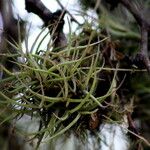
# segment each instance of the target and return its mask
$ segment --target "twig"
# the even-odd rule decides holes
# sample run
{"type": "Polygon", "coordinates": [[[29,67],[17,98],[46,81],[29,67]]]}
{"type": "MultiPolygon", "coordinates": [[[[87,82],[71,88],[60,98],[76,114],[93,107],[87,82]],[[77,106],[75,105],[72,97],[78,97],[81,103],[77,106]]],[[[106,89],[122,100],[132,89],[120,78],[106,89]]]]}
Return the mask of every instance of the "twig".
{"type": "Polygon", "coordinates": [[[143,141],[146,145],[150,146],[150,144],[146,139],[139,135],[141,134],[139,133],[137,127],[135,125],[131,116],[131,113],[129,112],[127,113],[128,125],[129,125],[128,129],[128,133],[130,137],[132,140],[133,141],[135,141],[135,148],[138,150],[141,150],[142,147],[140,146],[142,146],[141,143],[142,142],[138,142],[138,144],[136,141],[139,139],[143,141]]]}
{"type": "Polygon", "coordinates": [[[71,17],[71,21],[73,21],[79,25],[80,27],[82,24],[78,22],[72,14],[65,8],[59,0],[56,0],[58,4],[59,4],[63,11],[64,10],[65,10],[67,14],[71,17]]]}

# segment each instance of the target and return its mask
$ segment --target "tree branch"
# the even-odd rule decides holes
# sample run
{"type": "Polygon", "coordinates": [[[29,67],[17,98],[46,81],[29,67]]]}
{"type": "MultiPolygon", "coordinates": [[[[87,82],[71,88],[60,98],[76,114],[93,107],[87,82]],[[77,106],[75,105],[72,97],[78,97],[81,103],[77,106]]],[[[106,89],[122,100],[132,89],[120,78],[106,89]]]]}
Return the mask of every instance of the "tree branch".
{"type": "Polygon", "coordinates": [[[149,31],[150,29],[150,21],[145,18],[142,12],[142,10],[138,10],[133,4],[132,1],[126,0],[120,0],[121,4],[125,6],[130,12],[134,17],[139,25],[142,26],[142,24],[145,24],[145,26],[149,31]]]}
{"type": "Polygon", "coordinates": [[[25,0],[25,9],[29,12],[31,12],[37,15],[43,20],[46,25],[47,25],[49,20],[51,20],[53,15],[51,11],[46,8],[43,3],[39,0],[25,0]]]}
{"type": "Polygon", "coordinates": [[[138,10],[133,4],[131,1],[127,0],[120,0],[120,3],[128,9],[129,11],[134,17],[140,27],[141,33],[141,42],[140,51],[137,55],[135,59],[136,59],[135,61],[143,64],[141,65],[145,67],[146,67],[149,73],[150,73],[150,62],[148,54],[148,31],[150,31],[150,20],[144,17],[143,11],[142,10],[138,10]]]}
{"type": "Polygon", "coordinates": [[[148,32],[144,24],[141,26],[141,44],[140,53],[138,53],[142,56],[140,57],[144,57],[141,59],[143,60],[143,64],[145,64],[146,69],[147,67],[148,72],[150,72],[150,61],[148,55],[148,32]]]}
{"type": "Polygon", "coordinates": [[[25,0],[25,6],[27,7],[25,7],[28,12],[32,12],[39,16],[43,21],[46,27],[49,26],[49,30],[53,40],[53,45],[54,49],[57,48],[57,49],[60,48],[65,47],[67,45],[67,41],[64,33],[63,32],[64,20],[63,20],[65,13],[65,11],[59,10],[57,10],[57,11],[53,13],[48,9],[46,7],[41,1],[42,0],[25,0]]]}

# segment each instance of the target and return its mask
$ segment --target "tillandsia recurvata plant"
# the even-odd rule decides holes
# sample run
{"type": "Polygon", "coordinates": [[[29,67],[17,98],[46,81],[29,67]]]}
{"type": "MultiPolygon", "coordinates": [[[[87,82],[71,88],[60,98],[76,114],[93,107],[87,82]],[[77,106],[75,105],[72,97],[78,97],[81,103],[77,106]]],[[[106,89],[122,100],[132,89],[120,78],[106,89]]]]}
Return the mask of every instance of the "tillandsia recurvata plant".
{"type": "MultiPolygon", "coordinates": [[[[132,74],[141,73],[147,75],[147,69],[149,72],[149,61],[147,49],[147,34],[149,30],[149,22],[134,8],[135,6],[127,0],[116,0],[114,4],[109,0],[104,2],[104,6],[110,3],[111,9],[115,9],[120,2],[135,18],[141,30],[141,34],[118,22],[114,22],[114,18],[109,13],[106,8],[102,5],[98,8],[98,2],[95,6],[94,9],[101,14],[98,18],[93,18],[95,25],[93,29],[93,23],[89,23],[86,17],[90,17],[84,12],[78,12],[84,14],[85,24],[80,24],[58,0],[57,1],[62,9],[53,13],[48,9],[44,5],[40,0],[25,0],[25,7],[27,11],[38,15],[44,21],[44,27],[35,40],[30,50],[28,44],[26,44],[26,54],[22,48],[22,39],[15,42],[7,40],[7,43],[16,50],[16,54],[5,54],[6,57],[11,58],[9,62],[17,66],[17,71],[10,70],[5,66],[1,64],[1,69],[5,75],[0,81],[0,105],[3,109],[4,105],[8,110],[8,116],[0,123],[27,115],[33,118],[37,118],[39,122],[37,124],[38,128],[36,131],[29,134],[30,140],[38,139],[37,149],[43,140],[49,141],[67,132],[71,131],[80,138],[88,129],[92,134],[99,130],[100,125],[105,123],[118,124],[123,124],[125,115],[128,121],[128,133],[133,141],[142,140],[135,146],[141,147],[141,141],[145,143],[149,146],[149,142],[141,136],[132,118],[134,96],[131,92],[136,93],[133,89],[131,85],[133,81],[131,80],[132,74]],[[137,56],[133,59],[119,50],[128,47],[133,49],[138,48],[134,45],[121,45],[117,40],[121,37],[124,41],[128,40],[136,42],[141,39],[141,49],[137,56]],[[64,17],[67,13],[73,21],[78,24],[78,34],[70,32],[68,36],[63,33],[64,17]],[[40,46],[50,33],[51,38],[46,50],[40,49],[40,46]],[[41,35],[48,27],[48,33],[41,39],[41,35]],[[23,61],[17,62],[13,56],[17,57],[21,57],[23,61]],[[38,45],[35,51],[35,45],[38,45]]],[[[21,33],[19,23],[18,25],[19,36],[21,33]]],[[[26,35],[26,43],[28,43],[28,35],[26,35]]]]}

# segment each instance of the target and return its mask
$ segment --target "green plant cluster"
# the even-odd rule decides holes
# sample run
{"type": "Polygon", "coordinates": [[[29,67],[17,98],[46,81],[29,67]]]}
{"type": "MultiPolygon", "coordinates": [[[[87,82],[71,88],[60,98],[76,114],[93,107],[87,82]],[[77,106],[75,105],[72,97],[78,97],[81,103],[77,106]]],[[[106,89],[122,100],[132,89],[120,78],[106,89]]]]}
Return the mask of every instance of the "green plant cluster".
{"type": "MultiPolygon", "coordinates": [[[[22,50],[21,43],[16,45],[9,43],[12,46],[18,50],[16,56],[20,57],[25,61],[20,62],[10,61],[18,67],[18,71],[14,72],[11,72],[1,65],[2,69],[6,75],[6,77],[0,81],[1,86],[0,97],[1,98],[0,105],[6,105],[10,109],[12,109],[12,113],[8,114],[8,118],[2,121],[2,123],[18,116],[28,115],[32,117],[40,118],[39,129],[36,133],[31,133],[34,135],[43,135],[43,133],[48,132],[51,139],[65,132],[74,127],[74,129],[83,128],[80,123],[85,121],[87,116],[89,116],[98,110],[99,107],[103,107],[102,103],[104,102],[106,98],[112,95],[115,91],[115,87],[114,87],[117,71],[114,70],[113,77],[110,86],[108,90],[105,95],[95,97],[95,93],[97,89],[97,85],[102,81],[98,76],[104,66],[100,50],[100,44],[107,41],[107,37],[106,37],[96,42],[81,46],[71,46],[71,44],[67,47],[59,52],[47,51],[41,51],[38,46],[35,53],[24,53],[22,50]]],[[[40,35],[44,30],[44,28],[35,41],[30,51],[32,51],[40,35]]],[[[9,58],[14,56],[10,54],[6,54],[9,58]]],[[[42,39],[40,43],[41,44],[44,39],[42,39]]],[[[109,71],[109,68],[105,68],[105,69],[109,71]]]]}

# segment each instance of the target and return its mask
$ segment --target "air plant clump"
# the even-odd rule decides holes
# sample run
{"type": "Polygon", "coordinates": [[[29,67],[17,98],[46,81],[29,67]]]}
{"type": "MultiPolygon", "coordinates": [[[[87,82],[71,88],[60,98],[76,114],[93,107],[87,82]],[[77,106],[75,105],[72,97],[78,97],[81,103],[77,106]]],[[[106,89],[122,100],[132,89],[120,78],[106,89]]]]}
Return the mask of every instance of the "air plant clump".
{"type": "MultiPolygon", "coordinates": [[[[16,45],[9,43],[10,44],[17,49],[17,56],[22,58],[23,62],[16,62],[10,61],[17,66],[18,70],[17,72],[11,72],[3,66],[0,66],[7,76],[0,81],[1,85],[0,98],[1,96],[1,103],[12,109],[12,113],[10,118],[15,118],[19,116],[28,115],[36,118],[40,118],[38,131],[31,134],[36,137],[38,136],[43,138],[45,133],[48,133],[50,140],[67,131],[73,131],[78,135],[81,131],[85,131],[87,129],[91,131],[98,129],[104,117],[100,117],[108,111],[110,101],[116,101],[116,89],[117,91],[116,82],[117,71],[114,67],[113,71],[108,68],[104,68],[104,63],[105,63],[100,50],[100,45],[104,45],[108,39],[106,36],[98,41],[81,46],[73,41],[73,44],[68,45],[68,46],[60,51],[49,51],[51,50],[42,51],[39,49],[40,45],[44,40],[43,38],[34,53],[25,53],[22,51],[21,44],[16,45]],[[106,79],[101,77],[107,72],[111,76],[109,84],[106,87],[104,80],[106,79]],[[105,88],[105,93],[100,91],[105,88]]],[[[32,52],[36,42],[35,42],[30,51],[32,52]]],[[[7,56],[12,58],[11,54],[7,56]]],[[[116,113],[115,109],[119,109],[115,107],[114,112],[116,113]]],[[[40,37],[39,35],[35,41],[40,37]]],[[[111,115],[113,114],[111,109],[111,115]]]]}

